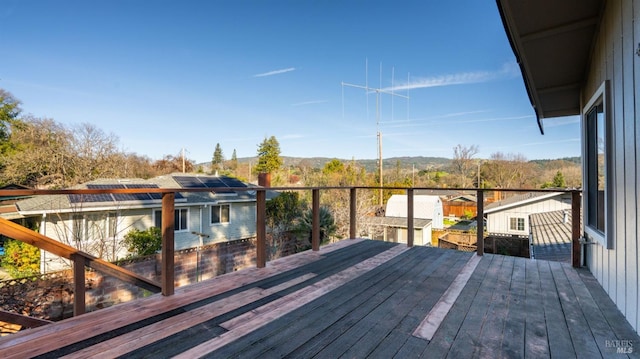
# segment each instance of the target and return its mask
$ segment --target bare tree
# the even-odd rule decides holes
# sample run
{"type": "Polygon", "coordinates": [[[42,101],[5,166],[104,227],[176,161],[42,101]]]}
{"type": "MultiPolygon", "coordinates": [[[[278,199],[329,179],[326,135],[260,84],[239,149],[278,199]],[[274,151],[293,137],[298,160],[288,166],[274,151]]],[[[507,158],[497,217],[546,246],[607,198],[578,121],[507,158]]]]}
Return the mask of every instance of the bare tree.
{"type": "Polygon", "coordinates": [[[464,146],[459,144],[453,148],[454,152],[454,157],[451,164],[453,174],[456,176],[456,184],[460,187],[464,188],[471,187],[473,180],[472,180],[476,164],[473,158],[479,151],[478,145],[464,146]]]}
{"type": "Polygon", "coordinates": [[[81,183],[100,178],[113,178],[118,176],[118,159],[119,159],[117,146],[118,140],[116,136],[112,134],[107,135],[102,130],[91,124],[86,123],[77,126],[73,131],[72,146],[72,151],[74,155],[70,159],[72,164],[70,170],[73,172],[76,183],[81,183]]]}
{"type": "Polygon", "coordinates": [[[166,155],[163,159],[155,161],[153,164],[153,167],[157,174],[166,174],[176,172],[191,172],[195,170],[195,164],[191,159],[183,158],[181,154],[174,156],[170,155],[166,155]]]}
{"type": "Polygon", "coordinates": [[[11,142],[14,149],[10,155],[5,156],[5,166],[2,176],[3,181],[13,183],[42,188],[63,187],[69,184],[66,171],[66,161],[71,157],[70,150],[71,136],[63,126],[49,119],[30,118],[25,118],[21,126],[16,126],[11,133],[11,142]]]}

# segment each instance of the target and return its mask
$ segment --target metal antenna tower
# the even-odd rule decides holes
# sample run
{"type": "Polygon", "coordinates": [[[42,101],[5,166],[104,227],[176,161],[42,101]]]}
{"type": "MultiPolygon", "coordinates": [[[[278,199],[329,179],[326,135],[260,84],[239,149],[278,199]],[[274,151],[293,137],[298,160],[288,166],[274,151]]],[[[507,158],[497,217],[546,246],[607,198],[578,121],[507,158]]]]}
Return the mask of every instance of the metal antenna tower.
{"type": "MultiPolygon", "coordinates": [[[[367,120],[368,118],[368,96],[371,92],[376,94],[376,129],[378,153],[378,167],[379,183],[380,187],[383,187],[383,169],[382,138],[382,134],[379,128],[380,126],[380,110],[382,105],[380,95],[385,94],[392,96],[392,99],[395,96],[404,98],[409,100],[409,96],[402,95],[394,92],[393,89],[393,78],[392,83],[391,91],[388,91],[382,88],[382,62],[380,65],[380,83],[378,88],[369,87],[368,82],[368,73],[366,75],[365,86],[342,82],[341,81],[343,101],[343,118],[344,116],[344,86],[362,89],[366,90],[367,100],[367,120]]],[[[383,190],[379,189],[379,204],[383,206],[383,190]]],[[[368,60],[366,60],[365,66],[367,73],[368,71],[368,60]]],[[[392,112],[393,110],[393,102],[392,104],[392,112]]]]}

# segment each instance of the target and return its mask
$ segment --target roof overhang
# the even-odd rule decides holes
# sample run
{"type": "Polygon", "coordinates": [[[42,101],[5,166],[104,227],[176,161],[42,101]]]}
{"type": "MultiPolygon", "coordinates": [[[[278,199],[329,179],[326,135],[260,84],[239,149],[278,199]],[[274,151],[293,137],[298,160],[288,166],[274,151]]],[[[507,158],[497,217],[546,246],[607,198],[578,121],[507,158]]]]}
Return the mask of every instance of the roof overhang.
{"type": "Polygon", "coordinates": [[[546,118],[581,114],[580,92],[586,78],[591,51],[598,28],[605,0],[496,0],[505,30],[521,70],[531,103],[535,111],[540,131],[544,133],[542,120],[546,118]]]}

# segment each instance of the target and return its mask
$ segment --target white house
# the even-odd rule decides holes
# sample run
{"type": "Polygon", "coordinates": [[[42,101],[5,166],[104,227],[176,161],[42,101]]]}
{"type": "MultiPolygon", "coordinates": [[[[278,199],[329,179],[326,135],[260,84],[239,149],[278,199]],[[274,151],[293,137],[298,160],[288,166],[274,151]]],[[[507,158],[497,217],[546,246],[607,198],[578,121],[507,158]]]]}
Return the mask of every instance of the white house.
{"type": "MultiPolygon", "coordinates": [[[[407,220],[408,204],[406,195],[392,195],[387,202],[384,217],[369,217],[363,220],[371,232],[367,235],[371,238],[387,241],[401,243],[407,243],[408,237],[408,224],[407,220]],[[378,228],[378,232],[373,230],[378,228]]],[[[431,195],[414,195],[414,245],[431,245],[432,241],[432,229],[441,229],[444,227],[443,222],[443,207],[442,202],[439,196],[431,195]]]]}
{"type": "MultiPolygon", "coordinates": [[[[369,217],[365,219],[365,223],[369,229],[375,228],[381,230],[376,233],[380,234],[369,233],[367,237],[371,238],[396,243],[408,243],[408,226],[406,217],[386,217],[369,217]]],[[[432,234],[432,221],[429,219],[414,219],[414,245],[423,245],[430,246],[432,234]]]]}
{"type": "Polygon", "coordinates": [[[542,131],[545,123],[554,123],[553,117],[577,115],[581,124],[583,171],[583,219],[582,228],[585,242],[583,249],[586,265],[636,331],[640,328],[639,252],[640,220],[638,201],[640,194],[640,128],[638,121],[640,104],[640,0],[588,0],[574,1],[542,0],[531,1],[513,0],[496,0],[509,39],[521,69],[527,91],[542,131]]]}
{"type": "MultiPolygon", "coordinates": [[[[107,260],[115,260],[127,256],[127,251],[122,244],[122,239],[132,229],[145,230],[151,227],[160,227],[161,211],[161,193],[121,194],[108,194],[34,196],[17,202],[16,206],[20,217],[39,219],[39,233],[107,260]]],[[[175,249],[180,250],[218,242],[250,238],[256,236],[256,200],[254,191],[234,191],[229,188],[245,188],[249,185],[233,178],[220,176],[173,174],[145,180],[139,179],[108,179],[89,182],[74,188],[101,189],[151,188],[211,188],[211,191],[177,193],[175,203],[175,249]]],[[[43,273],[65,266],[65,262],[42,250],[41,267],[43,273]]]]}
{"type": "MultiPolygon", "coordinates": [[[[443,204],[439,196],[427,195],[414,195],[414,219],[430,219],[432,224],[432,229],[440,229],[444,228],[443,204]]],[[[386,206],[385,213],[385,217],[407,217],[408,208],[407,195],[392,195],[389,199],[386,206]]]]}
{"type": "Polygon", "coordinates": [[[541,192],[531,192],[525,194],[512,196],[506,199],[488,204],[485,208],[486,222],[486,228],[489,233],[527,236],[530,232],[530,215],[539,213],[564,210],[571,211],[571,194],[554,192],[549,193],[541,192]]]}

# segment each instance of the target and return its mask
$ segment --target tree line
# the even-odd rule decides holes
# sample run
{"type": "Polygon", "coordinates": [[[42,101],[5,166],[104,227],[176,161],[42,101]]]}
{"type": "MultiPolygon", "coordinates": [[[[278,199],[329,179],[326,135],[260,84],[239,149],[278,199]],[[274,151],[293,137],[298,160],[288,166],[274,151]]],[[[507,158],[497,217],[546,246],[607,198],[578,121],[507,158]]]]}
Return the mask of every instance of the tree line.
{"type": "Polygon", "coordinates": [[[161,160],[152,160],[148,157],[126,152],[119,148],[119,140],[115,135],[106,133],[94,125],[86,123],[73,126],[66,126],[49,118],[41,118],[30,115],[23,115],[20,101],[7,91],[0,89],[0,187],[12,184],[35,188],[55,189],[69,187],[99,178],[149,178],[163,174],[185,170],[191,172],[196,169],[194,162],[179,155],[165,155],[161,160]]]}

